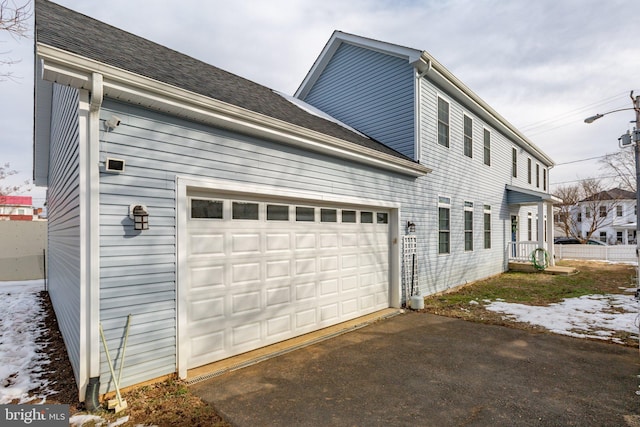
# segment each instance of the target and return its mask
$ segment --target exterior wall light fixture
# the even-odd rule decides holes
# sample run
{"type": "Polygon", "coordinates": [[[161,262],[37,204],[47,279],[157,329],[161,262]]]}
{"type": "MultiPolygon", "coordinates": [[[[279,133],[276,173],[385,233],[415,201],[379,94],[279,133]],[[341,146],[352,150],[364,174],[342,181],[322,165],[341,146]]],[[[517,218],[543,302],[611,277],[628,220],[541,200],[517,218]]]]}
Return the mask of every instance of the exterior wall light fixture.
{"type": "Polygon", "coordinates": [[[415,232],[415,228],[416,226],[414,222],[408,221],[407,224],[407,231],[410,232],[415,232]]]}
{"type": "Polygon", "coordinates": [[[146,205],[131,204],[129,210],[129,216],[134,222],[134,230],[140,231],[149,229],[149,214],[146,205]]]}

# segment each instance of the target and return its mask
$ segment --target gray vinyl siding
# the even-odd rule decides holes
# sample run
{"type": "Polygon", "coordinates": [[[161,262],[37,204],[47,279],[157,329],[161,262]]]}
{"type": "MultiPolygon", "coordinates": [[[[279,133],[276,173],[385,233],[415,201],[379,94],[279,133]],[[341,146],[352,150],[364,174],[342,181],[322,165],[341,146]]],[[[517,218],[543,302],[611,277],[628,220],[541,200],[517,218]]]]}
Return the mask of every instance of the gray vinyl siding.
{"type": "Polygon", "coordinates": [[[53,85],[51,135],[48,181],[48,278],[49,294],[53,304],[60,330],[64,339],[71,364],[77,381],[79,380],[80,358],[80,335],[81,331],[80,316],[82,302],[80,285],[81,281],[80,249],[81,245],[79,199],[80,195],[79,174],[79,131],[78,114],[79,96],[77,90],[65,86],[53,85]]]}
{"type": "Polygon", "coordinates": [[[310,104],[326,112],[354,128],[405,155],[411,158],[415,158],[414,134],[415,130],[413,67],[404,59],[343,43],[336,52],[320,77],[304,100],[310,104]]]}
{"type": "MultiPolygon", "coordinates": [[[[505,186],[508,184],[539,191],[534,185],[527,184],[526,160],[531,154],[482,121],[475,114],[426,79],[422,79],[420,100],[421,122],[421,163],[434,170],[427,177],[430,183],[423,197],[430,201],[431,209],[436,209],[439,195],[451,197],[451,254],[438,255],[436,242],[425,247],[425,254],[421,260],[427,271],[425,280],[431,286],[427,292],[459,285],[503,272],[506,268],[506,243],[511,240],[510,215],[519,215],[525,226],[527,211],[538,212],[534,206],[523,207],[508,204],[505,186]],[[437,143],[437,101],[439,95],[450,103],[450,147],[445,147],[437,143]],[[474,246],[473,251],[464,251],[464,201],[473,202],[473,230],[474,246]],[[484,205],[491,205],[492,249],[483,249],[483,225],[484,205]],[[464,114],[473,119],[473,157],[464,156],[464,114]],[[484,165],[483,157],[483,136],[485,128],[491,133],[491,166],[484,165]],[[518,153],[518,171],[516,179],[512,175],[512,149],[515,145],[518,153]]],[[[419,225],[428,227],[427,223],[419,225]]]]}

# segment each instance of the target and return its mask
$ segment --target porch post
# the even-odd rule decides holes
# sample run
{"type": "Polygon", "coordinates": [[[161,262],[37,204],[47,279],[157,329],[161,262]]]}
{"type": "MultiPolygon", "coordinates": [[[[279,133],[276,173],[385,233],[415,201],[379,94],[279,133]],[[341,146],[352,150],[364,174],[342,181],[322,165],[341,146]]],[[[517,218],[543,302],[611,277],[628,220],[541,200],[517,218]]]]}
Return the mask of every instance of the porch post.
{"type": "Polygon", "coordinates": [[[549,260],[550,266],[555,266],[555,257],[554,236],[555,232],[554,228],[553,213],[553,203],[547,203],[547,240],[548,246],[549,260]]]}
{"type": "Polygon", "coordinates": [[[536,235],[538,242],[537,248],[541,248],[546,249],[545,244],[544,220],[545,215],[544,202],[540,201],[537,205],[538,207],[538,211],[537,215],[538,215],[536,235]]]}

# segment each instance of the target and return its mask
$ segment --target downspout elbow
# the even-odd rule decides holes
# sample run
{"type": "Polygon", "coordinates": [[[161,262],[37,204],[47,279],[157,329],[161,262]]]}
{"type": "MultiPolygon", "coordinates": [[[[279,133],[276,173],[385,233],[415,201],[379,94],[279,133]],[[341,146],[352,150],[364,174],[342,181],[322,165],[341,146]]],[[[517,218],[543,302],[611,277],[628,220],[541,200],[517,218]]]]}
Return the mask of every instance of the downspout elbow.
{"type": "Polygon", "coordinates": [[[103,100],[104,95],[103,88],[103,78],[102,74],[96,73],[92,73],[92,83],[90,105],[90,112],[95,113],[99,111],[101,107],[103,100]]]}

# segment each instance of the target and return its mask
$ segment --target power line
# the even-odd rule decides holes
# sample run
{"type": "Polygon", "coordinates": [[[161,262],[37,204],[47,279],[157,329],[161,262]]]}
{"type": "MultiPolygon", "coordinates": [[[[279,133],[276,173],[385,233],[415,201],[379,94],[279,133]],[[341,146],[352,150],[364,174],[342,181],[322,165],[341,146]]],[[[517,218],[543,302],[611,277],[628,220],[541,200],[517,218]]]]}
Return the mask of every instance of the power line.
{"type": "Polygon", "coordinates": [[[582,159],[571,161],[560,163],[555,164],[556,168],[558,166],[571,164],[576,163],[593,160],[605,158],[616,153],[610,153],[599,156],[582,159]]]}
{"type": "Polygon", "coordinates": [[[579,182],[587,180],[609,179],[618,177],[620,175],[611,175],[609,176],[601,176],[586,178],[577,179],[573,180],[560,182],[556,183],[551,183],[549,184],[550,186],[566,184],[571,183],[579,182]]]}
{"type": "Polygon", "coordinates": [[[557,122],[569,117],[584,113],[588,110],[593,109],[598,106],[605,105],[615,101],[622,96],[628,95],[628,92],[623,92],[604,99],[563,113],[557,114],[552,117],[527,124],[519,127],[520,130],[527,133],[533,129],[557,122]]]}

